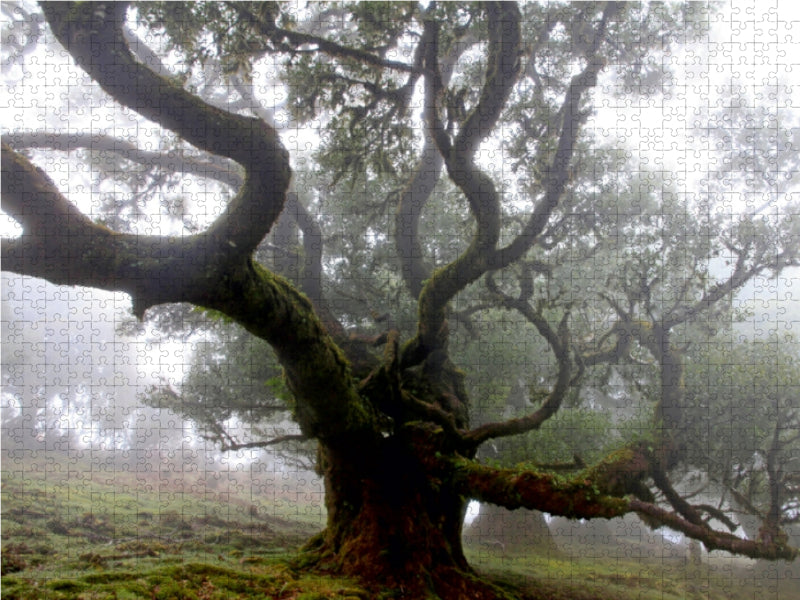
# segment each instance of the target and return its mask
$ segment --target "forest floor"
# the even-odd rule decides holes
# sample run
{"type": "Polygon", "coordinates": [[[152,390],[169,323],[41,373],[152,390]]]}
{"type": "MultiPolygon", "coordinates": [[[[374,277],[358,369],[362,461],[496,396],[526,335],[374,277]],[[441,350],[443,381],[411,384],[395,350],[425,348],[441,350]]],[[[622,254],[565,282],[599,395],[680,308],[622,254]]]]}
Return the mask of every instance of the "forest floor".
{"type": "MultiPolygon", "coordinates": [[[[299,485],[281,472],[271,472],[268,485],[254,491],[249,482],[260,479],[244,469],[219,472],[130,471],[84,461],[31,454],[23,460],[4,457],[2,468],[2,593],[3,599],[174,600],[272,599],[277,600],[367,599],[371,597],[356,581],[304,572],[294,560],[296,548],[321,528],[324,518],[315,486],[299,485]]],[[[784,576],[779,565],[765,574],[743,561],[710,560],[694,570],[684,559],[627,558],[622,554],[589,557],[576,553],[545,557],[534,553],[507,553],[498,545],[468,547],[468,556],[477,570],[516,597],[527,600],[574,600],[619,599],[800,600],[800,581],[784,576]]],[[[384,598],[400,597],[387,589],[384,598]]]]}

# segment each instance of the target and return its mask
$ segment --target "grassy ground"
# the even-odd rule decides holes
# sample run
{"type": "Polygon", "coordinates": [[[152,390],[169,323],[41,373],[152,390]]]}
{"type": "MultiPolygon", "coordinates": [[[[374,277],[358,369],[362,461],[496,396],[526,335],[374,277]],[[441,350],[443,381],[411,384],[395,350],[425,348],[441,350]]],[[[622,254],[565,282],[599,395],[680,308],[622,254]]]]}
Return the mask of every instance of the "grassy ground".
{"type": "MultiPolygon", "coordinates": [[[[88,463],[49,456],[2,463],[2,598],[196,600],[249,599],[302,600],[370,598],[354,580],[304,574],[292,560],[296,548],[321,527],[323,518],[313,485],[298,495],[295,484],[275,475],[254,494],[247,482],[255,479],[251,473],[137,473],[90,468],[88,463]]],[[[591,600],[602,598],[633,600],[685,598],[783,600],[800,599],[800,584],[775,572],[772,578],[757,578],[745,563],[722,562],[692,571],[682,560],[585,557],[581,553],[547,557],[504,553],[500,547],[477,547],[469,549],[470,559],[478,569],[522,599],[591,600]]],[[[394,597],[393,590],[386,590],[386,598],[394,597]]]]}
{"type": "Polygon", "coordinates": [[[477,557],[470,556],[472,563],[494,580],[530,592],[532,597],[550,600],[596,600],[613,598],[623,600],[700,600],[796,600],[800,599],[800,580],[783,577],[770,578],[756,569],[737,561],[734,569],[728,560],[706,562],[695,570],[683,561],[678,560],[589,558],[583,557],[544,558],[529,556],[498,557],[482,562],[477,557]]]}

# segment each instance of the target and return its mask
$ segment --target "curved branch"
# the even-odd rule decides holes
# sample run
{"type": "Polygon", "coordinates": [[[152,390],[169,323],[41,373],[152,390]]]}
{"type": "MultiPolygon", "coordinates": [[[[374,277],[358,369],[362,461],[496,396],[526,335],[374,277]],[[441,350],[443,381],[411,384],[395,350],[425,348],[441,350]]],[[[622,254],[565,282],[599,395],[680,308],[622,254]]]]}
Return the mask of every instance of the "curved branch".
{"type": "Polygon", "coordinates": [[[127,291],[134,297],[134,311],[141,316],[147,306],[164,302],[185,301],[217,310],[231,317],[252,333],[270,343],[284,368],[290,388],[297,400],[296,418],[304,434],[333,441],[355,435],[371,439],[373,412],[357,393],[348,362],[320,323],[309,300],[284,279],[249,261],[210,272],[206,263],[188,261],[181,238],[119,234],[92,222],[63,197],[46,174],[3,144],[2,187],[3,208],[23,225],[23,235],[17,239],[2,241],[3,269],[45,278],[54,283],[91,286],[102,289],[127,291]]]}
{"type": "Polygon", "coordinates": [[[540,408],[527,416],[500,422],[488,423],[465,434],[464,439],[475,447],[490,439],[521,434],[537,429],[558,411],[565,396],[572,382],[572,362],[570,358],[570,346],[567,323],[570,313],[566,311],[560,322],[557,330],[553,329],[540,311],[534,310],[526,300],[513,298],[502,293],[491,278],[487,276],[487,286],[499,299],[504,308],[520,312],[537,330],[547,341],[557,360],[558,368],[555,384],[540,408]]]}
{"type": "Polygon", "coordinates": [[[631,510],[646,518],[656,521],[703,543],[708,550],[723,550],[753,558],[793,560],[799,555],[798,549],[789,546],[786,542],[785,536],[770,540],[748,540],[729,533],[716,531],[707,526],[692,523],[682,518],[678,514],[670,512],[651,503],[634,498],[629,501],[629,506],[631,510]]]}
{"type": "Polygon", "coordinates": [[[101,4],[42,3],[44,14],[53,32],[77,62],[115,100],[172,131],[200,149],[232,159],[244,167],[246,173],[242,187],[221,216],[202,234],[184,237],[124,236],[96,226],[73,209],[48,177],[8,146],[3,147],[3,170],[8,179],[3,188],[3,201],[29,234],[17,240],[4,240],[4,268],[47,278],[56,283],[80,284],[125,291],[133,296],[135,314],[141,316],[149,306],[169,301],[192,301],[231,264],[245,260],[264,237],[281,211],[290,177],[288,156],[274,129],[256,119],[234,115],[210,106],[135,60],[122,32],[127,4],[101,4]],[[63,230],[54,230],[52,223],[61,223],[63,230]],[[34,215],[49,215],[50,223],[34,215]],[[34,200],[29,197],[32,190],[39,192],[34,200]]]}
{"type": "MultiPolygon", "coordinates": [[[[212,155],[208,158],[176,156],[172,153],[165,153],[143,150],[128,141],[100,134],[37,132],[12,132],[6,137],[18,148],[47,148],[67,152],[79,149],[117,154],[123,158],[145,166],[158,168],[168,172],[179,172],[210,178],[233,187],[241,186],[244,178],[239,170],[223,159],[212,155]]],[[[342,328],[325,304],[322,295],[322,235],[318,224],[299,201],[296,193],[289,191],[280,223],[296,223],[303,235],[303,251],[304,265],[299,274],[300,287],[316,306],[329,330],[337,334],[342,328]]]]}
{"type": "Polygon", "coordinates": [[[318,318],[309,299],[284,279],[271,273],[256,263],[250,262],[242,266],[230,269],[218,283],[205,302],[197,303],[227,314],[251,333],[265,340],[273,347],[284,370],[288,386],[296,401],[294,416],[306,436],[323,440],[329,445],[341,443],[351,446],[356,438],[364,449],[377,444],[376,417],[370,404],[359,395],[349,363],[318,318]]]}
{"type": "Polygon", "coordinates": [[[521,71],[521,32],[520,28],[521,14],[516,2],[485,2],[484,6],[487,14],[488,42],[486,75],[477,104],[464,121],[454,141],[454,151],[466,157],[471,157],[484,139],[492,132],[500,117],[501,113],[521,71]]]}
{"type": "Polygon", "coordinates": [[[633,338],[629,335],[621,331],[620,322],[616,322],[606,333],[602,335],[595,347],[602,347],[610,336],[615,336],[616,340],[613,346],[608,349],[582,353],[579,350],[575,353],[579,362],[584,367],[596,366],[602,364],[619,364],[624,358],[630,354],[633,338]]]}
{"type": "Polygon", "coordinates": [[[127,291],[133,296],[135,313],[141,317],[147,307],[164,302],[185,301],[222,312],[274,347],[296,401],[295,417],[304,435],[324,440],[329,446],[358,444],[367,450],[377,444],[376,417],[369,403],[360,397],[347,360],[325,330],[308,299],[284,279],[251,262],[250,256],[281,211],[290,179],[288,156],[274,129],[256,119],[229,114],[208,105],[134,60],[126,45],[122,31],[126,5],[110,3],[45,3],[43,9],[51,28],[80,65],[116,100],[175,132],[198,148],[233,159],[246,169],[245,183],[226,211],[205,233],[185,238],[120,234],[93,223],[66,200],[48,176],[6,145],[2,147],[2,197],[4,209],[22,224],[23,234],[19,239],[3,240],[4,269],[45,277],[55,283],[82,284],[102,289],[127,291]]]}
{"type": "Polygon", "coordinates": [[[425,69],[424,76],[424,105],[423,116],[427,132],[434,141],[439,152],[446,159],[450,154],[452,143],[439,114],[439,103],[442,99],[445,87],[440,69],[438,60],[439,42],[439,23],[432,18],[426,18],[423,26],[422,43],[419,47],[422,51],[422,62],[425,69]]]}
{"type": "Polygon", "coordinates": [[[46,18],[56,37],[77,62],[114,100],[177,134],[191,144],[205,151],[231,159],[243,166],[246,172],[244,185],[222,214],[205,233],[207,252],[218,254],[228,245],[226,255],[241,258],[250,254],[267,233],[281,211],[291,175],[288,153],[281,143],[276,130],[258,119],[233,114],[207,104],[172,81],[158,75],[136,60],[128,47],[123,29],[127,3],[75,3],[43,2],[42,7],[46,18]]]}
{"type": "Polygon", "coordinates": [[[449,176],[466,196],[471,212],[477,223],[477,230],[468,248],[454,261],[434,273],[419,295],[419,321],[417,335],[405,348],[403,360],[404,366],[418,364],[433,352],[446,347],[448,336],[446,324],[447,305],[457,293],[476,280],[490,268],[489,258],[494,250],[500,235],[500,198],[492,180],[474,165],[474,155],[479,143],[493,130],[520,71],[519,59],[521,38],[520,29],[521,16],[516,3],[490,3],[486,5],[489,34],[488,64],[479,102],[466,121],[451,147],[437,114],[436,103],[443,86],[436,55],[436,24],[426,20],[426,32],[431,31],[431,41],[426,59],[426,124],[445,160],[449,176]]]}
{"type": "MultiPolygon", "coordinates": [[[[432,273],[432,267],[425,262],[422,247],[419,240],[419,220],[436,184],[440,177],[444,162],[437,145],[426,126],[424,147],[419,161],[408,183],[401,193],[395,216],[395,242],[397,247],[402,277],[414,298],[419,298],[425,280],[429,279],[432,273]]],[[[442,85],[447,86],[457,59],[471,43],[471,40],[463,40],[453,45],[453,51],[442,60],[441,72],[440,76],[442,85]]],[[[430,44],[429,38],[433,33],[429,24],[428,24],[417,48],[420,63],[433,46],[435,53],[435,44],[430,44]]],[[[435,104],[435,92],[425,85],[425,105],[435,104]]]]}
{"type": "Polygon", "coordinates": [[[559,112],[562,116],[561,131],[556,150],[547,173],[544,197],[536,206],[529,220],[519,235],[507,246],[497,251],[496,268],[502,268],[518,260],[533,246],[546,227],[563,194],[570,177],[570,164],[581,127],[588,115],[579,108],[584,94],[597,85],[599,73],[605,66],[605,62],[597,53],[606,31],[607,24],[622,8],[622,2],[609,2],[606,6],[592,44],[587,50],[586,56],[587,64],[583,71],[571,80],[561,108],[559,112]]]}
{"type": "Polygon", "coordinates": [[[46,148],[66,152],[83,149],[95,152],[114,153],[127,160],[149,167],[156,167],[168,172],[176,172],[195,175],[212,179],[236,188],[242,185],[244,178],[238,170],[225,160],[212,155],[208,158],[177,156],[172,152],[167,153],[143,150],[129,141],[106,135],[80,132],[64,133],[57,133],[46,131],[20,132],[14,131],[5,135],[5,141],[17,150],[25,148],[46,148]]]}

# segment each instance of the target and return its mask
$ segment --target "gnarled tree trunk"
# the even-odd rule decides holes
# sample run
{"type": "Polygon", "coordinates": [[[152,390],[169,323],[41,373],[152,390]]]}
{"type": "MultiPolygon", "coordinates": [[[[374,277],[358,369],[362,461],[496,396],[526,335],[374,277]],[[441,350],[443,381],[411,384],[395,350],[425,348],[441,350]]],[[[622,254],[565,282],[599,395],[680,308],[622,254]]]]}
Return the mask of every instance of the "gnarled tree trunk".
{"type": "Polygon", "coordinates": [[[319,452],[324,478],[328,516],[327,529],[308,544],[305,556],[319,568],[357,577],[367,585],[397,590],[408,598],[438,597],[443,598],[503,598],[501,591],[478,578],[467,563],[462,546],[462,531],[467,501],[450,482],[442,479],[441,470],[430,458],[447,449],[434,447],[441,438],[428,427],[409,426],[392,436],[383,438],[371,452],[365,452],[357,447],[338,449],[323,446],[319,452]]]}
{"type": "MultiPolygon", "coordinates": [[[[397,224],[401,275],[417,304],[417,332],[405,341],[393,327],[368,341],[350,334],[323,305],[321,234],[291,195],[290,157],[275,127],[265,121],[211,106],[173,80],[153,72],[132,54],[123,32],[127,3],[42,3],[45,17],[54,35],[83,70],[116,102],[170,131],[198,149],[235,162],[244,170],[241,185],[225,210],[201,233],[183,236],[137,235],[113,231],[79,212],[47,174],[6,143],[2,148],[2,207],[22,226],[23,236],[2,239],[3,269],[69,285],[83,285],[129,293],[138,317],[151,307],[168,302],[187,302],[222,313],[271,345],[284,369],[296,421],[305,437],[318,440],[328,508],[328,528],[307,547],[308,564],[361,578],[366,584],[397,589],[407,598],[499,598],[504,594],[472,574],[462,551],[461,532],[466,502],[471,499],[512,509],[532,509],[573,518],[611,518],[632,512],[703,541],[709,549],[724,549],[757,558],[792,559],[798,554],[784,536],[762,535],[750,541],[711,528],[698,507],[690,506],[670,485],[666,472],[681,458],[668,431],[680,422],[683,363],[670,344],[669,333],[765,269],[787,266],[797,258],[791,251],[749,264],[743,249],[729,279],[707,289],[700,300],[653,323],[638,320],[631,293],[629,309],[608,297],[617,320],[590,355],[582,356],[570,333],[570,307],[564,308],[557,326],[535,300],[533,276],[538,266],[525,258],[533,248],[550,246],[557,207],[574,174],[572,164],[583,122],[588,118],[587,99],[607,61],[606,42],[625,5],[600,2],[580,31],[558,33],[579,38],[573,63],[581,69],[552,92],[564,98],[549,120],[535,162],[544,173],[540,192],[511,240],[503,247],[507,227],[502,188],[476,164],[481,143],[492,135],[507,109],[526,62],[531,69],[537,50],[527,48],[521,33],[522,13],[514,3],[486,2],[474,14],[485,21],[486,55],[484,79],[469,111],[459,110],[456,91],[446,87],[448,66],[458,53],[445,52],[450,25],[432,3],[415,18],[419,45],[411,63],[391,61],[365,50],[278,26],[268,2],[255,13],[242,4],[229,3],[266,41],[263,52],[296,51],[311,44],[321,53],[407,74],[406,90],[423,83],[423,116],[428,137],[424,157],[399,202],[397,224]],[[479,446],[489,440],[532,432],[554,415],[585,368],[617,361],[629,352],[634,339],[661,365],[661,397],[656,410],[660,439],[632,443],[591,466],[576,463],[567,476],[531,463],[504,470],[474,461],[479,446]],[[482,279],[495,306],[518,311],[548,343],[558,365],[551,390],[540,406],[522,416],[469,429],[465,376],[451,363],[449,325],[453,301],[466,287],[482,279]],[[474,224],[472,238],[458,258],[434,270],[419,254],[418,226],[422,208],[436,181],[421,172],[441,165],[466,201],[474,224]],[[304,262],[298,286],[253,260],[253,253],[285,210],[303,232],[304,262]],[[511,296],[492,275],[516,263],[524,272],[511,296]],[[651,477],[671,508],[657,504],[647,484],[651,477]]],[[[366,93],[380,92],[371,108],[388,99],[381,83],[360,82],[366,93]]],[[[559,20],[543,20],[542,48],[559,20]]]]}

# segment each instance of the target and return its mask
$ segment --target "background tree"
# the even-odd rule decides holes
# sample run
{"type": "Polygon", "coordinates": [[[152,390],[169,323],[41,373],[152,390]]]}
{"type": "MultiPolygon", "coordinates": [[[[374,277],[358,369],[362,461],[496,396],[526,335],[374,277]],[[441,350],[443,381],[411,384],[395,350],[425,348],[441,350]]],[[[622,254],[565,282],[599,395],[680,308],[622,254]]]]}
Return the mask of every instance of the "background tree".
{"type": "MultiPolygon", "coordinates": [[[[135,316],[168,302],[185,302],[231,319],[272,347],[291,397],[292,415],[304,437],[316,440],[326,488],[327,528],[306,547],[306,564],[348,573],[419,596],[434,591],[442,597],[496,597],[498,592],[474,577],[461,550],[461,527],[468,500],[577,518],[616,517],[632,511],[718,548],[754,557],[790,559],[797,555],[772,518],[757,539],[745,539],[717,528],[705,504],[694,506],[676,491],[669,476],[688,459],[679,431],[685,403],[683,354],[675,338],[755,276],[797,264],[797,218],[715,214],[713,194],[699,220],[688,216],[703,204],[680,201],[603,164],[620,164],[616,152],[596,156],[588,128],[593,93],[605,71],[619,83],[616,94],[642,93],[660,76],[657,59],[674,42],[691,43],[703,19],[699,5],[551,4],[350,4],[313,10],[308,23],[286,7],[270,3],[144,3],[97,3],[42,3],[49,29],[81,68],[117,103],[173,133],[175,148],[188,152],[187,170],[209,164],[209,176],[234,186],[225,209],[206,224],[193,220],[179,201],[165,204],[181,224],[180,230],[155,233],[152,218],[140,230],[90,220],[69,201],[70,181],[38,167],[12,145],[3,144],[2,208],[21,225],[22,236],[3,239],[3,269],[69,285],[85,285],[130,293],[135,316]],[[475,459],[482,444],[536,431],[561,410],[591,372],[617,363],[647,368],[647,377],[627,376],[626,384],[656,382],[639,394],[654,410],[648,429],[591,465],[577,460],[566,473],[532,456],[523,464],[504,468],[475,459]],[[537,401],[526,414],[472,420],[468,376],[457,367],[455,323],[465,326],[488,305],[512,312],[546,343],[551,359],[536,363],[537,401]],[[283,80],[295,126],[313,125],[321,136],[310,198],[292,188],[291,156],[277,128],[277,116],[251,101],[260,61],[271,61],[283,80]],[[172,74],[125,24],[149,28],[186,62],[185,72],[172,74]],[[592,289],[577,291],[566,273],[574,266],[588,270],[594,256],[608,257],[592,289]],[[622,214],[613,208],[615,194],[627,195],[645,208],[622,214]],[[706,267],[717,254],[730,259],[730,269],[712,278],[706,267]],[[255,252],[272,231],[272,256],[262,264],[255,252]],[[419,127],[413,127],[415,105],[423,107],[419,127]],[[208,60],[217,61],[222,70],[203,71],[208,60]],[[485,166],[482,157],[493,154],[503,159],[485,166]]],[[[210,408],[208,423],[250,410],[248,403],[210,408]]],[[[156,169],[150,191],[164,195],[169,186],[156,169]]],[[[210,372],[222,366],[212,352],[204,362],[210,372]]],[[[272,398],[268,394],[251,401],[268,411],[272,398]]],[[[136,148],[122,146],[129,158],[142,159],[136,148]]],[[[148,168],[164,167],[152,156],[148,168]]]]}
{"type": "Polygon", "coordinates": [[[687,368],[687,384],[686,402],[680,434],[690,457],[686,462],[696,469],[689,492],[720,498],[717,510],[721,510],[727,503],[752,538],[760,533],[751,527],[754,522],[761,528],[777,530],[779,526],[797,523],[800,518],[800,488],[798,480],[798,450],[800,446],[800,405],[797,392],[800,384],[796,343],[791,338],[737,342],[721,339],[697,347],[687,368]],[[708,494],[709,488],[721,488],[722,493],[708,494]],[[739,440],[732,445],[729,439],[739,440]]]}

